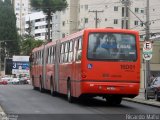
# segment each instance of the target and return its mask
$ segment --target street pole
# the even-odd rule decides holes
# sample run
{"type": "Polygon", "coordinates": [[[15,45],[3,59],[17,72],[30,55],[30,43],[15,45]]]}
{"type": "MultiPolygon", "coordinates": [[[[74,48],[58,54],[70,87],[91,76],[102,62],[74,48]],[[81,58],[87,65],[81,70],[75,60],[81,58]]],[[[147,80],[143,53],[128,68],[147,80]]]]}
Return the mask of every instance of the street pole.
{"type": "Polygon", "coordinates": [[[95,14],[95,28],[98,28],[98,13],[100,12],[104,12],[102,11],[95,10],[91,11],[89,9],[89,12],[94,12],[95,14]]]}
{"type": "MultiPolygon", "coordinates": [[[[146,26],[145,30],[146,34],[146,38],[145,41],[149,41],[150,37],[150,26],[149,19],[150,21],[149,8],[149,0],[147,0],[146,13],[146,21],[145,26],[146,26]]],[[[146,92],[145,95],[145,99],[147,99],[147,96],[148,92],[147,94],[148,90],[148,83],[150,80],[150,61],[148,60],[147,59],[145,63],[146,64],[146,68],[145,72],[146,70],[145,79],[145,88],[146,92]]]]}

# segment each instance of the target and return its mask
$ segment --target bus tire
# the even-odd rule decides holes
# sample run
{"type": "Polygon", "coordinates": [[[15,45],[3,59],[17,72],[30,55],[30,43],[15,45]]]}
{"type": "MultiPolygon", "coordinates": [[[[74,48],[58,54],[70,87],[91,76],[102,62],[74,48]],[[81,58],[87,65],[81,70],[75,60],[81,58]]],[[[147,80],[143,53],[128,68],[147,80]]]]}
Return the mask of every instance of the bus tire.
{"type": "Polygon", "coordinates": [[[44,91],[42,84],[42,80],[40,76],[40,83],[39,90],[42,94],[44,91]]]}
{"type": "Polygon", "coordinates": [[[50,93],[52,96],[56,96],[56,93],[54,89],[54,86],[52,77],[51,77],[50,81],[50,85],[51,89],[50,87],[50,93]]]}
{"type": "Polygon", "coordinates": [[[69,79],[67,82],[67,99],[69,103],[73,103],[74,102],[73,98],[71,94],[71,83],[69,79]]]}

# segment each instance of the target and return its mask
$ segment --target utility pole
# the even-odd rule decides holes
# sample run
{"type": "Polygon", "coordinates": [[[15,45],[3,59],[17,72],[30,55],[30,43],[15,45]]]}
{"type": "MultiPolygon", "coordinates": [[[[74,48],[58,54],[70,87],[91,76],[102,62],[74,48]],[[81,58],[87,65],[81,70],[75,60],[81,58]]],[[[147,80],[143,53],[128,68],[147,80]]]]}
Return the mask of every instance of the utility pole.
{"type": "MultiPolygon", "coordinates": [[[[149,0],[147,0],[146,13],[146,20],[145,27],[146,37],[145,41],[149,41],[150,37],[150,22],[148,21],[150,21],[149,6],[149,0]]],[[[150,80],[150,61],[148,60],[146,60],[145,64],[146,62],[146,65],[145,72],[146,70],[145,75],[145,88],[146,90],[145,99],[147,99],[147,96],[148,92],[147,94],[148,90],[148,83],[150,80]]]]}
{"type": "Polygon", "coordinates": [[[92,11],[89,10],[89,12],[91,12],[95,13],[95,28],[99,27],[98,26],[98,13],[103,12],[103,11],[94,10],[92,11]]]}

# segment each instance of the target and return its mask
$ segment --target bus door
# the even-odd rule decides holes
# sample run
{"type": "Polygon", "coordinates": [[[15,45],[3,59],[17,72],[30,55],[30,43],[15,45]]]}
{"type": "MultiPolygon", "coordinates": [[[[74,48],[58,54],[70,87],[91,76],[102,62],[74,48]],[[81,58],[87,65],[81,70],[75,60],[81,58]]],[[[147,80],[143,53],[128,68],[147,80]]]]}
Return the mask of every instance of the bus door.
{"type": "Polygon", "coordinates": [[[54,74],[55,88],[55,89],[58,93],[59,89],[59,61],[60,57],[59,59],[60,55],[60,41],[59,39],[56,43],[55,52],[55,63],[54,67],[55,65],[54,72],[55,70],[54,74]]]}
{"type": "Polygon", "coordinates": [[[74,85],[75,86],[73,91],[77,91],[73,94],[78,94],[80,92],[80,88],[81,74],[81,59],[82,45],[82,38],[80,37],[75,40],[74,49],[74,62],[75,60],[74,64],[75,62],[74,66],[74,70],[73,68],[74,72],[73,70],[74,76],[74,78],[75,82],[73,83],[74,85]]]}

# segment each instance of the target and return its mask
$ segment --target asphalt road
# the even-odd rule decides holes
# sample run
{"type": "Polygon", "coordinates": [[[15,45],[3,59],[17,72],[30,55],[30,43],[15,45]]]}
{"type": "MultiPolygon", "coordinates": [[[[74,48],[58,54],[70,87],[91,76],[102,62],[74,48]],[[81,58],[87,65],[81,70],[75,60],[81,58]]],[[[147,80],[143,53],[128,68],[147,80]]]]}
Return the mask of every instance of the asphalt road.
{"type": "Polygon", "coordinates": [[[41,93],[38,91],[32,89],[32,86],[28,85],[5,85],[7,86],[0,85],[0,104],[3,109],[8,116],[11,117],[17,117],[18,120],[52,120],[54,117],[54,120],[72,120],[70,119],[77,120],[86,120],[84,119],[91,120],[89,119],[96,120],[122,120],[120,119],[127,120],[125,119],[131,120],[135,118],[135,117],[148,119],[152,116],[147,116],[150,115],[154,115],[155,119],[160,119],[160,108],[154,107],[149,106],[125,101],[122,101],[121,105],[117,106],[111,106],[106,104],[104,100],[95,99],[91,99],[87,101],[80,101],[78,100],[74,103],[68,103],[66,97],[61,95],[57,97],[53,97],[48,93],[41,93]]]}

